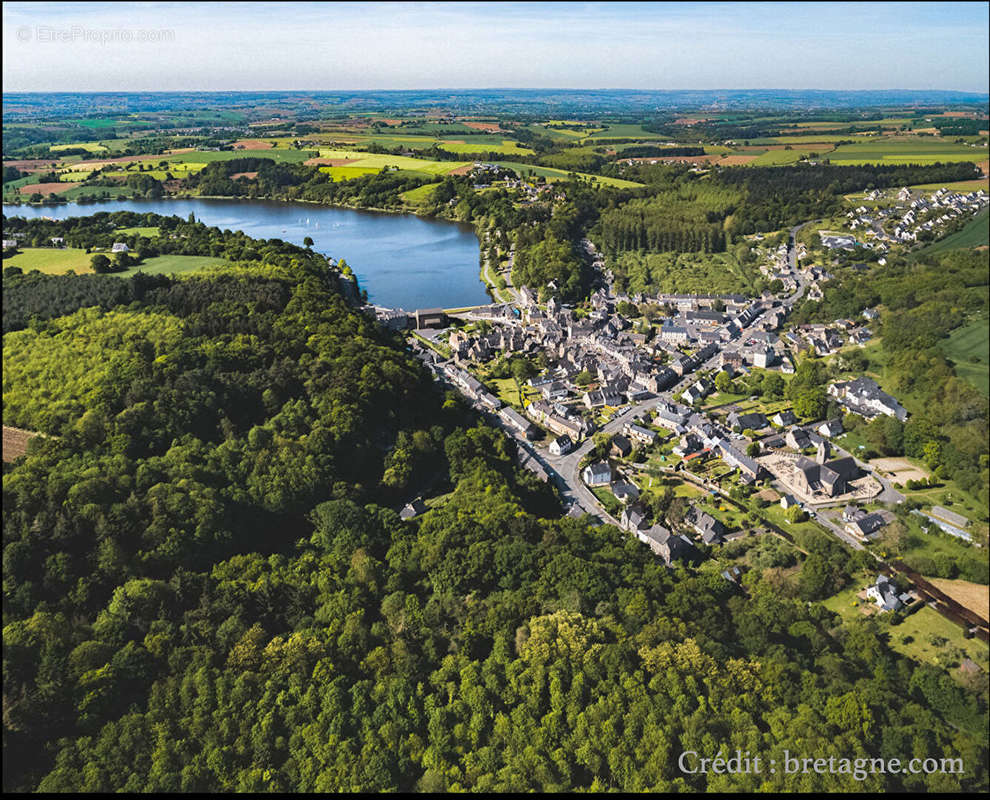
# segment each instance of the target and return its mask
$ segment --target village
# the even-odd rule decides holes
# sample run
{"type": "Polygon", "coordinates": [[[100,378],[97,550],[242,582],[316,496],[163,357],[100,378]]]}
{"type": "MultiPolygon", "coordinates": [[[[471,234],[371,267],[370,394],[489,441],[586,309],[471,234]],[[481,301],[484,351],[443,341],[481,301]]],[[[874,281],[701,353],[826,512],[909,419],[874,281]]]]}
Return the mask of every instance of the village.
{"type": "MultiPolygon", "coordinates": [[[[520,465],[557,486],[569,516],[588,515],[632,533],[669,567],[703,560],[709,548],[759,533],[787,538],[791,522],[817,523],[854,549],[864,549],[895,517],[888,509],[905,500],[888,479],[834,443],[843,432],[841,418],[801,421],[786,402],[762,407],[745,399],[706,406],[726,382],[754,371],[794,375],[796,354],[808,350],[820,356],[869,341],[871,312],[858,322],[839,320],[832,326],[804,326],[781,332],[793,303],[830,276],[821,268],[804,262],[807,248],[795,242],[798,225],[785,243],[770,253],[779,291],[751,299],[737,294],[622,294],[613,292],[611,277],[590,241],[586,243],[587,255],[602,278],[585,308],[563,305],[549,286],[543,303],[529,287],[511,288],[516,301],[457,311],[426,309],[411,313],[377,308],[378,320],[394,328],[415,327],[411,346],[438,380],[456,389],[516,442],[520,465]],[[516,355],[544,368],[526,378],[492,378],[492,366],[516,355]],[[673,484],[684,502],[676,515],[659,513],[656,487],[673,484]],[[646,305],[663,308],[666,314],[656,325],[637,324],[629,311],[646,305]],[[759,517],[750,513],[753,500],[765,509],[759,517]]],[[[907,411],[867,376],[829,384],[828,395],[844,412],[870,419],[885,415],[904,421],[907,411]]],[[[878,610],[900,609],[918,595],[890,597],[875,584],[870,591],[878,610]]],[[[404,518],[413,518],[426,508],[418,498],[403,509],[404,518]]],[[[738,584],[739,568],[726,570],[723,578],[738,584]]]]}
{"type": "MultiPolygon", "coordinates": [[[[370,309],[381,323],[395,330],[411,328],[410,345],[440,383],[456,390],[515,442],[519,465],[556,488],[568,516],[585,516],[632,533],[668,567],[700,563],[733,545],[768,535],[794,545],[793,531],[810,525],[877,559],[876,581],[861,587],[856,602],[880,612],[913,610],[938,592],[911,579],[898,585],[876,547],[905,499],[897,473],[872,466],[845,437],[843,419],[907,421],[909,411],[871,377],[852,371],[824,386],[829,407],[827,417],[800,415],[782,392],[773,402],[757,395],[740,396],[732,386],[755,375],[784,389],[802,358],[828,358],[870,345],[881,312],[867,307],[857,319],[837,319],[827,324],[789,323],[790,310],[804,297],[818,301],[837,270],[867,268],[852,260],[867,250],[882,264],[890,247],[912,247],[891,225],[871,225],[863,245],[847,234],[824,234],[817,219],[776,234],[748,236],[750,248],[769,287],[759,295],[618,291],[603,257],[589,239],[582,241],[590,271],[596,276],[586,303],[564,304],[554,283],[538,289],[511,284],[512,250],[502,271],[482,276],[500,275],[501,291],[490,289],[497,302],[467,309],[370,309]],[[807,227],[814,237],[798,236],[807,227]]],[[[912,203],[916,221],[939,233],[953,218],[978,213],[988,202],[983,190],[964,194],[939,189],[928,199],[914,191],[889,192],[898,204],[912,203]],[[928,208],[944,209],[932,217],[928,208]]],[[[965,517],[937,510],[915,512],[922,527],[971,542],[965,517]]],[[[722,578],[740,587],[741,571],[737,564],[721,571],[722,578]]],[[[419,497],[402,510],[411,520],[427,509],[419,497]]],[[[482,182],[500,177],[478,164],[475,178],[482,182]]],[[[548,189],[518,182],[529,198],[548,189]]]]}

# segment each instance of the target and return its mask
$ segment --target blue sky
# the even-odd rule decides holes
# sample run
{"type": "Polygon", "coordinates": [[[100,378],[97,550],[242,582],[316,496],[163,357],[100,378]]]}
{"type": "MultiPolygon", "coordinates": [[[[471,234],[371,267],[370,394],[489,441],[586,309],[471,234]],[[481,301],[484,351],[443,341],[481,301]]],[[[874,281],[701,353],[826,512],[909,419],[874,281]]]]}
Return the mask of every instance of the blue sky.
{"type": "Polygon", "coordinates": [[[3,4],[3,83],[5,91],[413,89],[511,87],[675,89],[948,89],[987,92],[990,81],[990,3],[166,3],[8,3],[3,4]],[[133,41],[143,34],[157,41],[133,41]]]}

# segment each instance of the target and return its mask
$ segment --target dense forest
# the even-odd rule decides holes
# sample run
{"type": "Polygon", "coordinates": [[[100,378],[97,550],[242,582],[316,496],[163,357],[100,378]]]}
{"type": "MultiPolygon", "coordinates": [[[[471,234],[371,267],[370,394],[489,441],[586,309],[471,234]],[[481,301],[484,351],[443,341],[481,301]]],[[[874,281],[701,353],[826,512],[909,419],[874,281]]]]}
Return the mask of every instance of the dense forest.
{"type": "MultiPolygon", "coordinates": [[[[4,789],[53,791],[834,790],[850,788],[845,774],[685,775],[676,766],[681,751],[745,750],[782,760],[784,750],[810,757],[960,757],[965,775],[872,775],[856,785],[871,791],[987,789],[986,705],[945,673],[898,656],[886,645],[887,627],[867,618],[846,625],[815,601],[840,586],[852,567],[845,549],[824,537],[802,543],[810,554],[794,584],[774,570],[751,570],[740,589],[710,570],[668,569],[634,538],[613,528],[565,517],[550,489],[516,466],[508,439],[472,416],[453,392],[440,392],[403,346],[345,303],[323,257],[284,243],[238,242],[240,260],[201,274],[140,284],[116,277],[5,275],[4,291],[19,315],[4,334],[4,422],[45,432],[4,475],[4,789]],[[394,510],[429,488],[430,511],[405,523],[394,510]]],[[[226,234],[193,222],[144,221],[186,235],[202,248],[225,242],[226,234]]],[[[579,201],[568,216],[534,223],[562,244],[587,211],[579,201]]]]}

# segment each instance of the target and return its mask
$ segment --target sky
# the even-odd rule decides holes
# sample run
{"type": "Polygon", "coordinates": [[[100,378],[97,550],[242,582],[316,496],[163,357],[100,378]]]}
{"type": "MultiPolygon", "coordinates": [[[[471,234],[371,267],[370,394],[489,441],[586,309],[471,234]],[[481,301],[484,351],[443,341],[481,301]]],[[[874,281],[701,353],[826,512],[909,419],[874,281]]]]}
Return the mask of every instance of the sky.
{"type": "Polygon", "coordinates": [[[3,91],[165,91],[485,88],[654,89],[936,89],[987,92],[990,81],[990,2],[882,3],[411,3],[84,3],[3,3],[3,91]]]}

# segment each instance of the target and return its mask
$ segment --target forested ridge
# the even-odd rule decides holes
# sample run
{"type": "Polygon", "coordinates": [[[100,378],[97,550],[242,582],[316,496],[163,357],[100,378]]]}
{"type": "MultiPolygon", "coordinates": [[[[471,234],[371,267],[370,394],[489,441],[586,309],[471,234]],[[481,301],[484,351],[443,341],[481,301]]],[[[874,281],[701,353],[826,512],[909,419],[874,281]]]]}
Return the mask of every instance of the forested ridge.
{"type": "MultiPolygon", "coordinates": [[[[637,540],[613,528],[565,518],[549,489],[516,466],[509,440],[471,415],[453,392],[439,393],[419,364],[371,321],[346,305],[323,258],[292,245],[245,242],[238,262],[180,280],[7,274],[3,292],[26,320],[4,333],[4,421],[58,436],[33,440],[28,454],[4,473],[4,785],[7,790],[78,791],[692,790],[850,789],[848,775],[681,775],[676,762],[681,751],[746,750],[782,760],[783,749],[809,757],[961,757],[965,775],[875,775],[854,786],[869,790],[986,789],[986,707],[943,672],[905,659],[886,647],[886,631],[867,618],[850,625],[755,569],[742,592],[713,572],[666,568],[637,540]],[[425,489],[438,500],[422,518],[402,523],[394,509],[425,489]],[[31,312],[59,296],[58,315],[31,312]],[[132,288],[107,296],[108,279],[132,288]]],[[[563,242],[586,210],[579,201],[570,213],[541,222],[563,242]]],[[[814,554],[816,570],[845,570],[843,549],[832,543],[814,554]]],[[[194,229],[201,249],[223,240],[224,232],[194,229]]]]}

